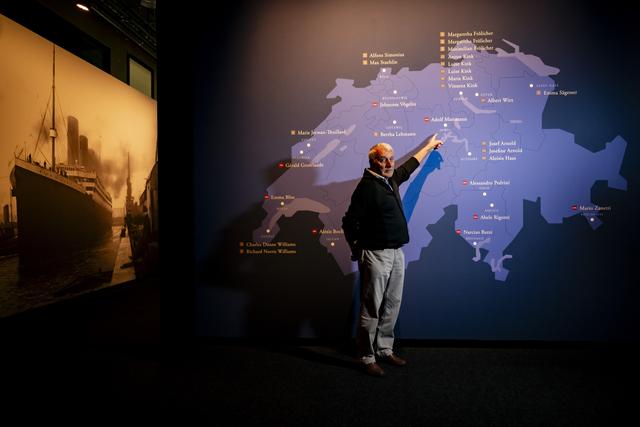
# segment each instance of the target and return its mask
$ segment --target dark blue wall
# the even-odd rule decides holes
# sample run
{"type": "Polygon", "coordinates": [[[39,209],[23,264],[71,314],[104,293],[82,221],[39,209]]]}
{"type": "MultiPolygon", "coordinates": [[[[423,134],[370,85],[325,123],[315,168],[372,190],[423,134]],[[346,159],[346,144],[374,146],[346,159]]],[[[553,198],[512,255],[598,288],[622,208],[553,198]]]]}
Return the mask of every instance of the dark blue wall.
{"type": "Polygon", "coordinates": [[[445,2],[266,2],[259,6],[239,5],[208,17],[192,16],[193,81],[185,86],[193,103],[194,233],[196,268],[196,327],[199,335],[296,337],[301,336],[339,337],[351,335],[357,304],[356,275],[343,275],[331,255],[308,230],[322,225],[316,213],[304,212],[279,220],[280,232],[276,240],[298,242],[299,254],[292,257],[242,257],[238,252],[238,241],[251,241],[265,214],[260,205],[266,188],[283,172],[274,165],[290,156],[289,129],[314,129],[329,113],[334,100],[325,99],[338,77],[354,79],[357,87],[367,86],[378,70],[361,66],[354,58],[364,50],[405,51],[406,61],[401,64],[417,71],[437,59],[437,32],[487,28],[562,71],[553,77],[560,87],[577,88],[580,95],[570,98],[551,97],[543,113],[543,128],[559,128],[574,134],[576,143],[594,152],[619,134],[629,143],[620,174],[629,182],[627,191],[614,190],[598,181],[591,190],[594,203],[615,208],[598,230],[592,230],[582,218],[572,217],[559,224],[549,224],[540,216],[540,203],[524,201],[524,227],[507,249],[514,259],[504,262],[510,273],[506,282],[495,281],[488,265],[471,261],[472,248],[450,232],[457,215],[456,205],[447,208],[441,220],[427,228],[434,238],[418,260],[408,265],[405,296],[397,330],[400,337],[434,339],[554,340],[619,340],[638,339],[637,325],[639,238],[638,229],[640,169],[639,108],[637,37],[633,20],[611,4],[596,7],[577,2],[534,1],[522,4],[452,0],[445,2]]]}

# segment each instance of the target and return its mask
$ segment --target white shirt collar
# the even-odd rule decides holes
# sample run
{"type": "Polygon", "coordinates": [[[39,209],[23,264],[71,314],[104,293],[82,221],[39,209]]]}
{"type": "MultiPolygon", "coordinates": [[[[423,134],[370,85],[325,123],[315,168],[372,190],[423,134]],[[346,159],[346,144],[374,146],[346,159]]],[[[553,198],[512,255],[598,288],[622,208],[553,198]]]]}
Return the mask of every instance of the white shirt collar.
{"type": "Polygon", "coordinates": [[[394,189],[391,186],[389,179],[384,176],[379,174],[368,168],[366,170],[371,174],[378,179],[381,179],[390,189],[394,189]]]}
{"type": "Polygon", "coordinates": [[[366,170],[372,174],[374,176],[378,178],[380,178],[386,181],[388,180],[387,178],[382,175],[379,174],[368,168],[366,170]]]}

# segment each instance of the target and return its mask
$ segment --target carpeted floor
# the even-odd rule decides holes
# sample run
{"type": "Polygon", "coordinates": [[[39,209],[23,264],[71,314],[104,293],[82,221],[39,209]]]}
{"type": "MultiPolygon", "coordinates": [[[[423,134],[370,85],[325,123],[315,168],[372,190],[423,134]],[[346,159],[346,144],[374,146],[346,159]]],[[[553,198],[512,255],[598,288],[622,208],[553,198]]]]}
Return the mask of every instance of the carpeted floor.
{"type": "Polygon", "coordinates": [[[223,413],[250,425],[410,425],[532,425],[608,425],[628,414],[635,397],[629,391],[637,384],[638,372],[634,356],[621,348],[523,348],[405,347],[398,352],[410,362],[405,368],[387,367],[384,379],[365,376],[347,351],[325,346],[299,346],[267,347],[251,345],[218,345],[202,343],[191,357],[167,366],[165,372],[167,397],[179,419],[216,421],[223,413]]]}
{"type": "Polygon", "coordinates": [[[607,343],[472,343],[398,342],[398,353],[409,361],[405,368],[385,367],[387,374],[383,379],[366,376],[353,358],[353,342],[307,341],[266,343],[258,340],[224,341],[208,338],[189,339],[167,342],[160,334],[160,292],[153,283],[128,288],[95,298],[88,298],[2,322],[3,413],[6,420],[16,419],[23,423],[78,422],[89,425],[105,422],[167,423],[171,425],[412,426],[439,425],[450,426],[552,426],[619,425],[626,416],[634,416],[638,399],[635,390],[639,383],[638,351],[630,345],[607,343]]]}

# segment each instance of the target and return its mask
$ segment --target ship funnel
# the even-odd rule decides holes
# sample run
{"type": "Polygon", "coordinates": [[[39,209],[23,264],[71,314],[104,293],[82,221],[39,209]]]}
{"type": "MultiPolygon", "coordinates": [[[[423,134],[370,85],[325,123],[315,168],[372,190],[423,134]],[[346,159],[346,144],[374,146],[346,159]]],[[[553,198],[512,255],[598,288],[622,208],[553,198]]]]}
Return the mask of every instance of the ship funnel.
{"type": "Polygon", "coordinates": [[[79,138],[79,164],[84,166],[87,167],[89,162],[88,143],[88,139],[85,135],[80,135],[79,138]]]}
{"type": "Polygon", "coordinates": [[[70,165],[74,165],[79,164],[79,129],[78,120],[72,116],[68,116],[67,127],[67,163],[70,165]]]}

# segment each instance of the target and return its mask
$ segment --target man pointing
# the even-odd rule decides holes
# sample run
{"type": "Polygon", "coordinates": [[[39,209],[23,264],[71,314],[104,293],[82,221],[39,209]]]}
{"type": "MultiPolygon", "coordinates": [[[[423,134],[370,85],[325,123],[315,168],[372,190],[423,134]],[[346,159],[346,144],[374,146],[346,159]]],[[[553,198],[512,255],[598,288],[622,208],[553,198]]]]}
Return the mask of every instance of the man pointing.
{"type": "Polygon", "coordinates": [[[376,360],[397,366],[404,366],[407,362],[393,353],[394,329],[401,303],[404,278],[404,255],[400,247],[409,242],[408,228],[399,192],[399,185],[407,180],[429,153],[444,143],[434,134],[423,142],[422,147],[410,158],[396,169],[393,149],[388,143],[375,144],[369,151],[369,167],[365,171],[352,196],[350,205],[344,217],[342,226],[354,260],[358,262],[360,274],[360,312],[356,338],[359,358],[368,374],[381,377],[385,373],[376,360]]]}

